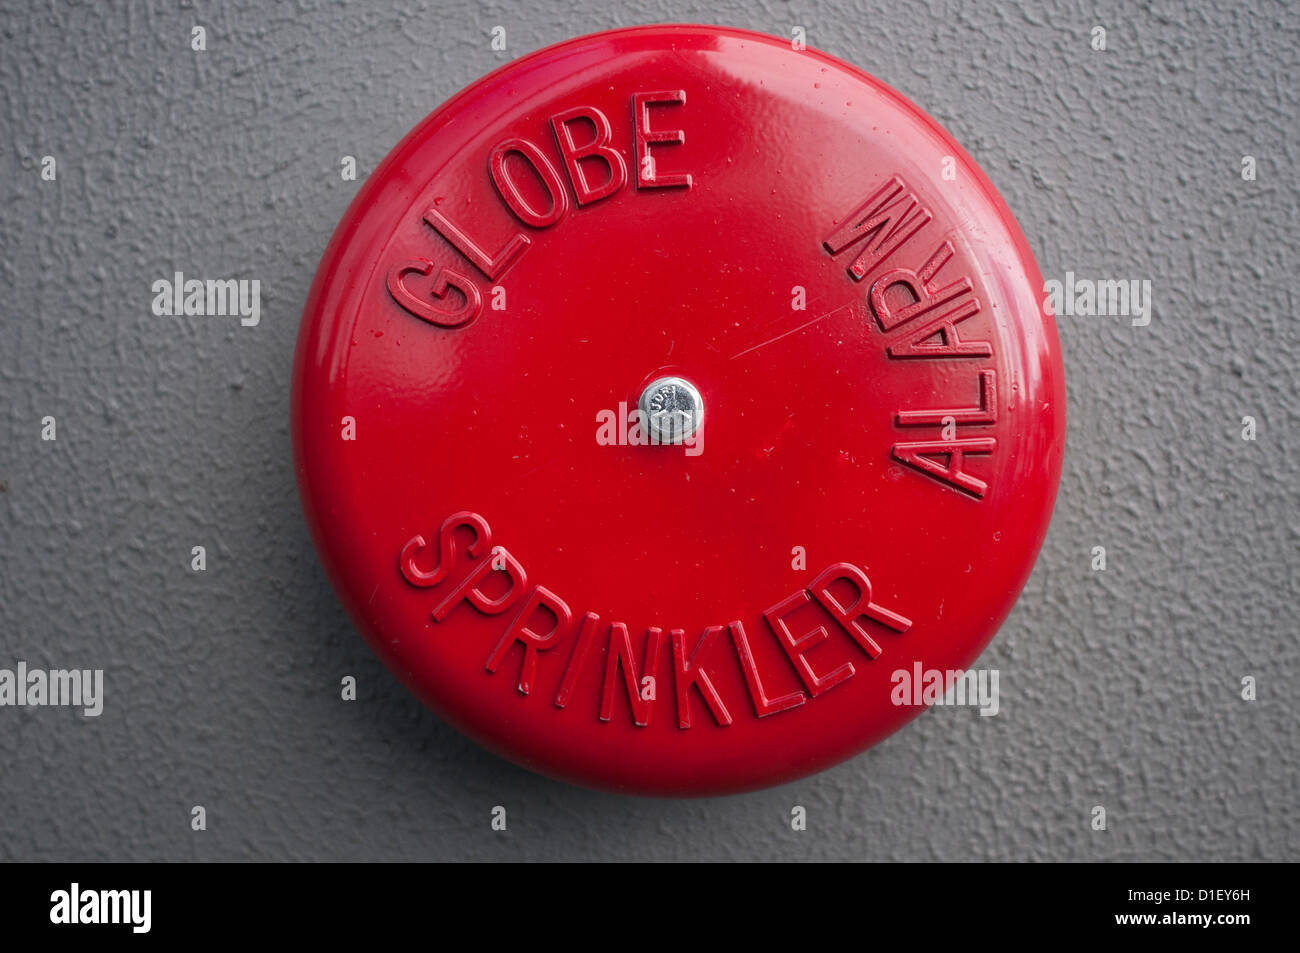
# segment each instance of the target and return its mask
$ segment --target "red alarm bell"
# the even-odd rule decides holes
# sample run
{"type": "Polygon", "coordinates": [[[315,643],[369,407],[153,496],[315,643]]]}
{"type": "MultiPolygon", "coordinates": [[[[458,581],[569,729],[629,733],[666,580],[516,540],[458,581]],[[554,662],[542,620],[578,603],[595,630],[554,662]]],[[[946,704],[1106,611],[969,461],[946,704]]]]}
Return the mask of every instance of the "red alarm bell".
{"type": "Polygon", "coordinates": [[[560,778],[617,791],[681,795],[738,791],[789,780],[840,762],[896,730],[922,707],[895,691],[900,672],[965,670],[985,647],[1026,581],[1048,525],[1064,449],[1064,381],[1055,325],[1041,308],[1042,278],[1010,212],[975,162],[929,117],[877,80],[827,55],[755,33],[708,26],[649,26],[580,37],[511,62],[454,97],[405,137],[362,187],[324,255],[304,313],[296,357],[292,409],[296,464],[306,517],[329,576],[359,629],[396,675],[449,722],[517,763],[560,778]]]}

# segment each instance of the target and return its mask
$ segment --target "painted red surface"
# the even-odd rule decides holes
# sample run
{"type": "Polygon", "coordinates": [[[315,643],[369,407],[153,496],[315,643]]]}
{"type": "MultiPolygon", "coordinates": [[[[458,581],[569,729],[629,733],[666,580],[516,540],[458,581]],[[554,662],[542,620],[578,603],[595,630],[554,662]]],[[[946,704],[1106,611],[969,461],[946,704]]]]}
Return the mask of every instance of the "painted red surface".
{"type": "Polygon", "coordinates": [[[325,252],[305,310],[296,356],[292,408],[296,463],[304,509],[327,573],[359,629],[395,674],[450,723],[514,761],[554,776],[612,790],[675,795],[737,791],[790,780],[844,760],[893,732],[922,709],[897,702],[897,672],[970,667],[1005,618],[1028,576],[1049,522],[1065,442],[1064,378],[1054,321],[1042,312],[1042,278],[1012,215],[973,160],[924,113],[875,79],[831,57],[766,36],[712,26],[633,28],[577,39],[516,60],[460,93],[414,129],[368,178],[325,252]],[[669,374],[689,379],[704,396],[704,425],[698,446],[640,445],[626,423],[646,382],[669,374]]]}

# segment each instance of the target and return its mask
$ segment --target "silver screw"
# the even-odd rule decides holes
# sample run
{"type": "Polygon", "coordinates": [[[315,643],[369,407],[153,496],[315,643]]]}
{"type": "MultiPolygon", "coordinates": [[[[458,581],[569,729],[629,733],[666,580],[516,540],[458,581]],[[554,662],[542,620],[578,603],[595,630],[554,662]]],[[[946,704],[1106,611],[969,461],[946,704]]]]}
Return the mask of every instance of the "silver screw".
{"type": "Polygon", "coordinates": [[[645,389],[637,403],[652,443],[663,444],[681,444],[691,437],[702,425],[704,408],[702,398],[697,388],[685,379],[674,376],[655,379],[645,389]]]}

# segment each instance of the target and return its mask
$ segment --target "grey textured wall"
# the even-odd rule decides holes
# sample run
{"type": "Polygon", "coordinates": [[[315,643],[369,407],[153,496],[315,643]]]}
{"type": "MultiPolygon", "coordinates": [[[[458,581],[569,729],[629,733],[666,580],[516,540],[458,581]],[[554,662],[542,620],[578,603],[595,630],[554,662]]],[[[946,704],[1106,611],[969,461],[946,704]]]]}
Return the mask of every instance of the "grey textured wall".
{"type": "Polygon", "coordinates": [[[1294,4],[1132,4],[905,2],[611,2],[581,10],[540,0],[468,4],[42,4],[7,2],[0,18],[0,264],[4,296],[0,365],[0,665],[105,668],[105,710],[98,719],[57,708],[0,708],[0,859],[466,858],[823,859],[1300,859],[1297,582],[1296,251],[1299,12],[1294,4]],[[1143,329],[1117,317],[1060,319],[1070,395],[1070,445],[1054,524],[1028,590],[980,664],[1002,671],[1002,714],[936,708],[869,753],[822,775],[762,793],[697,802],[633,799],[588,792],[531,775],[479,750],[427,712],[390,677],[354,632],[321,573],[299,512],[287,428],[290,363],[301,309],[319,254],[359,183],[340,179],[340,156],[356,155],[363,177],[413,124],[451,94],[507,59],[576,34],[644,21],[715,21],[783,35],[802,23],[810,43],[881,76],[943,122],[987,170],[1019,218],[1046,275],[1151,279],[1155,318],[1143,329]],[[155,317],[150,284],[176,272],[261,279],[263,320],[155,317]],[[359,701],[339,700],[342,675],[358,677],[359,701]],[[506,26],[510,52],[491,52],[488,32],[506,26]],[[489,811],[508,807],[509,832],[490,831],[489,811]],[[793,804],[808,807],[809,830],[789,829],[793,804]],[[189,571],[193,545],[207,546],[208,571],[189,571]],[[189,49],[194,24],[207,27],[207,52],[189,49]],[[1108,808],[1108,831],[1090,829],[1092,806],[1108,808]],[[207,808],[208,830],[190,830],[194,804],[207,808]],[[1093,26],[1107,28],[1107,51],[1090,49],[1093,26]],[[41,180],[42,156],[57,158],[57,180],[41,180]],[[1257,157],[1257,180],[1242,180],[1242,156],[1257,157]],[[42,417],[57,418],[57,440],[41,440],[42,417]],[[1107,571],[1090,568],[1095,545],[1107,547],[1107,571]],[[1258,700],[1241,699],[1244,675],[1257,678],[1258,700]],[[1242,417],[1257,418],[1257,440],[1242,440],[1242,417]]]}

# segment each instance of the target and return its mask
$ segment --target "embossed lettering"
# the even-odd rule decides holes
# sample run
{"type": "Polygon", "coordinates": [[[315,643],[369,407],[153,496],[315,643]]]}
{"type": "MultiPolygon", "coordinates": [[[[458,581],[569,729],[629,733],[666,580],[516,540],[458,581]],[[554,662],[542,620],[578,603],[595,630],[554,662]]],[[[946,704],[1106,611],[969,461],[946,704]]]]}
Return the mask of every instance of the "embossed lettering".
{"type": "Polygon", "coordinates": [[[572,613],[565,602],[545,587],[535,586],[519,612],[514,618],[486,663],[487,672],[495,673],[516,641],[524,647],[524,657],[521,665],[518,689],[521,694],[529,695],[535,678],[539,652],[551,649],[572,627],[572,613]],[[540,609],[555,619],[550,628],[542,632],[535,631],[529,624],[531,619],[540,609]]]}
{"type": "Polygon", "coordinates": [[[853,664],[846,662],[824,676],[818,676],[805,656],[813,648],[828,638],[829,633],[825,626],[819,626],[798,637],[793,634],[784,619],[813,601],[807,590],[801,589],[764,612],[764,616],[790,660],[809,693],[814,698],[855,674],[853,664]]]}
{"type": "Polygon", "coordinates": [[[670,91],[642,92],[634,93],[632,99],[636,169],[637,169],[637,189],[682,187],[690,189],[693,177],[689,174],[659,174],[656,170],[656,164],[651,155],[651,144],[681,144],[685,142],[685,132],[681,130],[651,130],[650,125],[650,105],[685,105],[686,95],[684,90],[670,91]]]}
{"type": "Polygon", "coordinates": [[[627,168],[622,155],[609,145],[612,135],[608,119],[600,110],[593,107],[576,107],[551,116],[550,124],[565,166],[579,206],[587,205],[613,195],[625,185],[627,178],[627,168]],[[596,134],[592,141],[581,147],[575,143],[572,126],[584,120],[591,124],[596,134]],[[598,186],[591,186],[583,162],[604,164],[604,182],[598,186]]]}
{"type": "Polygon", "coordinates": [[[685,641],[685,631],[681,629],[671,630],[679,727],[683,729],[691,728],[690,690],[693,685],[700,694],[718,724],[725,726],[732,724],[732,718],[700,661],[725,626],[706,627],[688,658],[685,641]]]}
{"type": "Polygon", "coordinates": [[[568,194],[559,175],[552,164],[536,145],[526,139],[513,138],[499,144],[492,152],[489,161],[490,176],[500,195],[510,209],[522,222],[535,228],[547,228],[558,222],[568,210],[568,194]],[[549,208],[544,212],[539,212],[530,204],[507,167],[507,158],[516,154],[526,162],[543,185],[549,196],[549,208]]]}
{"type": "Polygon", "coordinates": [[[761,718],[804,704],[808,697],[803,692],[798,690],[773,699],[768,698],[755,661],[743,624],[739,619],[730,623],[730,630],[746,681],[749,693],[756,715],[761,718]]]}
{"type": "Polygon", "coordinates": [[[991,370],[984,370],[978,375],[979,389],[979,403],[976,407],[946,409],[899,411],[896,416],[896,421],[899,426],[938,426],[943,424],[946,418],[950,418],[957,424],[990,424],[996,422],[996,373],[991,370]]]}
{"type": "Polygon", "coordinates": [[[882,651],[861,620],[868,619],[901,634],[911,627],[911,621],[872,602],[872,587],[866,575],[858,568],[848,563],[837,563],[826,568],[808,587],[808,591],[831,615],[857,643],[871,660],[879,657],[882,651]],[[849,582],[858,592],[849,605],[842,605],[830,591],[831,585],[840,581],[849,582]]]}
{"type": "Polygon", "coordinates": [[[437,266],[427,259],[417,258],[393,266],[388,275],[387,287],[394,301],[410,314],[433,325],[445,328],[461,327],[473,321],[481,312],[482,300],[480,291],[471,280],[446,267],[439,268],[429,289],[429,294],[436,299],[445,300],[449,289],[454,287],[464,299],[462,306],[456,309],[436,307],[410,290],[405,281],[408,274],[430,275],[437,266]]]}
{"type": "Polygon", "coordinates": [[[905,358],[987,357],[993,354],[991,344],[986,341],[964,342],[956,331],[956,325],[978,313],[980,309],[977,299],[969,299],[949,310],[924,322],[918,327],[908,332],[904,340],[889,345],[886,350],[890,357],[905,358]],[[936,336],[940,338],[940,342],[929,344],[924,343],[929,339],[936,336]]]}
{"type": "Polygon", "coordinates": [[[456,530],[462,528],[469,529],[474,535],[473,541],[468,544],[466,551],[472,559],[482,555],[491,544],[491,530],[483,517],[468,511],[461,511],[447,518],[440,528],[440,560],[431,570],[422,570],[416,564],[416,554],[427,546],[424,537],[418,534],[413,537],[404,545],[399,558],[399,565],[403,576],[410,585],[422,588],[435,586],[445,578],[448,568],[454,563],[457,551],[456,530]]]}
{"type": "Polygon", "coordinates": [[[847,271],[854,280],[861,281],[931,220],[932,214],[920,204],[915,194],[909,191],[899,176],[893,176],[864,201],[822,244],[832,257],[860,242],[865,242],[864,247],[848,266],[847,271]]]}
{"type": "Polygon", "coordinates": [[[504,547],[499,547],[493,551],[494,558],[480,560],[463,580],[455,586],[433,610],[433,619],[441,623],[460,601],[467,601],[480,612],[491,615],[503,613],[522,596],[527,586],[527,576],[522,566],[504,547]],[[510,585],[503,594],[495,598],[490,597],[478,587],[490,575],[498,572],[507,577],[510,585]]]}
{"type": "Polygon", "coordinates": [[[973,476],[964,470],[965,456],[992,453],[996,447],[996,439],[988,437],[944,440],[901,442],[893,444],[890,455],[898,461],[918,469],[927,474],[979,498],[984,496],[988,488],[987,483],[973,476]],[[946,462],[939,462],[938,456],[947,457],[946,462]]]}
{"type": "Polygon", "coordinates": [[[531,243],[529,237],[517,232],[495,256],[491,256],[436,208],[430,207],[424,213],[423,220],[440,234],[489,279],[495,281],[525,252],[531,243]]]}
{"type": "MultiPolygon", "coordinates": [[[[628,181],[628,165],[623,153],[611,145],[612,131],[607,115],[593,106],[578,106],[557,113],[548,120],[570,186],[580,208],[617,194],[628,181]],[[580,145],[575,129],[590,124],[593,138],[580,145]]],[[[556,225],[569,211],[569,191],[551,158],[532,140],[516,137],[497,144],[488,156],[488,176],[510,213],[529,228],[544,229],[556,225]]],[[[456,270],[440,268],[425,258],[414,258],[391,267],[386,274],[387,289],[399,306],[420,319],[443,328],[463,327],[473,321],[482,311],[482,289],[456,270]],[[444,299],[452,288],[466,299],[461,307],[436,307],[430,299],[444,299]],[[412,274],[434,278],[427,294],[421,294],[407,282],[412,274]]],[[[686,173],[658,174],[652,147],[685,143],[685,130],[651,128],[651,106],[685,105],[685,90],[667,90],[632,94],[632,144],[638,189],[691,188],[692,176],[686,173]]],[[[494,254],[437,207],[444,199],[439,197],[423,211],[422,219],[492,283],[498,282],[532,244],[524,232],[513,233],[494,254]]]]}
{"type": "MultiPolygon", "coordinates": [[[[641,727],[648,726],[654,699],[643,698],[639,689],[640,679],[627,627],[623,623],[615,622],[610,625],[609,640],[600,719],[607,722],[612,719],[618,670],[621,666],[629,701],[632,707],[635,724],[641,727]]],[[[650,674],[657,668],[662,642],[663,629],[652,627],[647,632],[645,653],[642,674],[650,674]]]]}
{"type": "Polygon", "coordinates": [[[557,692],[554,702],[557,707],[562,708],[566,707],[570,700],[578,679],[585,664],[600,616],[595,613],[587,612],[582,622],[578,639],[568,662],[562,682],[557,692]]]}
{"type": "Polygon", "coordinates": [[[953,255],[951,244],[945,241],[918,273],[906,268],[896,268],[884,273],[872,284],[868,296],[870,307],[882,331],[889,331],[972,290],[972,284],[968,278],[963,277],[942,288],[935,288],[932,282],[936,273],[953,255]],[[887,295],[897,288],[907,289],[911,302],[900,308],[888,304],[887,295]]]}
{"type": "MultiPolygon", "coordinates": [[[[871,621],[899,633],[908,631],[911,621],[872,602],[871,585],[863,571],[846,562],[828,566],[807,588],[798,590],[762,613],[804,689],[770,698],[744,624],[738,619],[725,626],[707,626],[691,647],[682,628],[670,630],[671,654],[679,729],[692,728],[691,691],[696,690],[718,726],[731,726],[733,717],[712,679],[709,660],[724,629],[729,631],[756,717],[761,718],[800,706],[854,675],[856,666],[846,661],[828,673],[818,673],[806,656],[830,636],[829,625],[818,625],[798,635],[790,620],[815,602],[873,659],[882,652],[863,622],[871,621]]],[[[517,644],[522,649],[517,690],[526,697],[535,688],[540,655],[562,643],[574,629],[574,613],[559,595],[540,585],[530,587],[524,567],[505,547],[492,544],[492,531],[484,518],[470,511],[459,511],[446,518],[439,529],[439,560],[431,567],[424,565],[430,547],[422,535],[411,536],[400,550],[399,567],[404,580],[418,588],[430,588],[453,576],[458,565],[464,565],[463,575],[433,609],[434,622],[442,622],[463,601],[484,615],[500,615],[518,606],[485,662],[487,673],[498,673],[517,644]],[[489,580],[499,572],[504,579],[489,586],[489,580]]],[[[665,649],[664,628],[649,626],[639,660],[625,623],[609,623],[598,714],[601,721],[612,721],[621,685],[637,727],[650,724],[665,649]]],[[[597,638],[600,616],[588,611],[583,618],[553,701],[561,710],[570,704],[597,638]]],[[[983,407],[993,403],[992,372],[988,372],[981,399],[983,407]]],[[[936,411],[915,412],[917,423],[930,423],[936,411]]],[[[977,408],[947,412],[973,421],[977,408]]]]}

